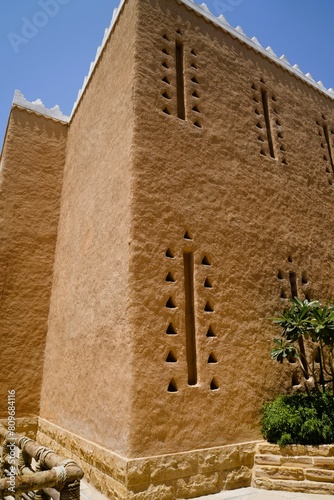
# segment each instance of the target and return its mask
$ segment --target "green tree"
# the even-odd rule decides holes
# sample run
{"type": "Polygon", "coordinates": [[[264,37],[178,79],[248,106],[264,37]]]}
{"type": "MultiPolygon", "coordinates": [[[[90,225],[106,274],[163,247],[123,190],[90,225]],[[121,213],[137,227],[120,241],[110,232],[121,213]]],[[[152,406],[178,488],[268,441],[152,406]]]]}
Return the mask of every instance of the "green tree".
{"type": "MultiPolygon", "coordinates": [[[[307,382],[312,376],[312,382],[315,390],[323,392],[330,387],[334,391],[334,304],[323,304],[319,301],[310,301],[306,300],[302,301],[296,297],[290,300],[291,306],[283,313],[272,318],[273,323],[281,328],[281,339],[274,338],[275,345],[271,352],[271,357],[281,363],[285,360],[292,361],[297,360],[303,377],[307,382]]],[[[310,384],[304,384],[307,391],[310,384]]]]}

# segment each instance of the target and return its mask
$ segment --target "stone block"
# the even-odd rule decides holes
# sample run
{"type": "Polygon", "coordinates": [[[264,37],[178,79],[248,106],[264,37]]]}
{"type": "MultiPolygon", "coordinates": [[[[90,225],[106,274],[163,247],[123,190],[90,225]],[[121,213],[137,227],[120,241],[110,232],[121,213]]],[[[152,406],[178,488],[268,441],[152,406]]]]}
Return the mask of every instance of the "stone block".
{"type": "Polygon", "coordinates": [[[321,469],[316,469],[312,468],[314,469],[306,469],[305,471],[305,475],[306,479],[312,481],[327,482],[334,483],[334,471],[321,469]]]}
{"type": "Polygon", "coordinates": [[[216,493],[221,490],[220,483],[220,478],[218,473],[213,473],[209,475],[201,474],[187,478],[181,478],[177,480],[176,485],[176,498],[189,498],[216,493]]]}
{"type": "Polygon", "coordinates": [[[133,486],[146,484],[150,484],[151,480],[150,479],[150,474],[151,470],[150,465],[150,459],[138,459],[136,460],[129,460],[127,464],[126,485],[127,483],[128,488],[132,488],[133,486]]]}
{"type": "Polygon", "coordinates": [[[198,452],[192,453],[184,453],[153,458],[150,460],[151,468],[151,479],[153,483],[167,481],[178,478],[190,476],[195,476],[198,472],[198,452]]]}
{"type": "Polygon", "coordinates": [[[228,446],[220,448],[212,448],[199,452],[199,473],[207,473],[211,471],[216,471],[228,469],[233,469],[243,466],[245,461],[248,464],[252,464],[254,455],[253,451],[244,452],[241,456],[239,445],[234,446],[228,446]]]}
{"type": "Polygon", "coordinates": [[[273,467],[267,466],[255,466],[254,472],[256,477],[262,477],[276,479],[302,481],[304,480],[304,472],[302,468],[273,467]]]}
{"type": "Polygon", "coordinates": [[[239,468],[231,471],[223,471],[221,477],[222,475],[222,481],[224,489],[229,490],[240,488],[247,487],[251,485],[252,475],[252,470],[245,466],[239,468]]]}
{"type": "Polygon", "coordinates": [[[293,457],[290,456],[286,457],[281,457],[281,464],[285,466],[286,467],[310,467],[313,463],[313,458],[311,457],[299,456],[295,456],[293,457]]]}
{"type": "Polygon", "coordinates": [[[274,480],[267,478],[255,478],[253,482],[253,487],[263,488],[269,490],[278,490],[285,491],[306,493],[311,494],[334,494],[334,485],[331,483],[324,483],[308,481],[296,481],[274,480]]]}
{"type": "Polygon", "coordinates": [[[281,465],[282,461],[282,457],[278,455],[273,455],[267,454],[265,455],[255,455],[255,459],[254,457],[255,464],[262,465],[274,465],[278,466],[281,465]]]}
{"type": "MultiPolygon", "coordinates": [[[[132,491],[128,492],[127,499],[132,500],[175,500],[174,488],[173,485],[160,484],[158,485],[151,485],[143,491],[136,492],[132,491]]],[[[113,498],[112,496],[107,498],[113,498]]]]}
{"type": "Polygon", "coordinates": [[[258,444],[258,448],[257,453],[260,454],[277,455],[281,455],[281,449],[278,445],[269,443],[267,442],[262,442],[258,444]]]}
{"type": "Polygon", "coordinates": [[[334,470],[334,458],[328,457],[314,457],[313,459],[313,463],[314,467],[318,467],[322,469],[334,470]]]}

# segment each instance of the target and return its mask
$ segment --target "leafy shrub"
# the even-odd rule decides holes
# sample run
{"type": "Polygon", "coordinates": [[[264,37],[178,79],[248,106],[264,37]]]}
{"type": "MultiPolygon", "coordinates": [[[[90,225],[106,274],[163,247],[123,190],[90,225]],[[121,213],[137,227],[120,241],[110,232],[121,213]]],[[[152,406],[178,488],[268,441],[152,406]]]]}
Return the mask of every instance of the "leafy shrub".
{"type": "Polygon", "coordinates": [[[265,439],[270,442],[283,446],[290,444],[315,445],[334,443],[334,396],[328,391],[323,393],[319,392],[313,392],[309,394],[302,393],[298,393],[290,395],[279,395],[273,402],[265,403],[263,409],[262,432],[265,439]]]}
{"type": "Polygon", "coordinates": [[[316,391],[323,392],[331,388],[334,395],[334,303],[323,304],[319,301],[300,300],[296,297],[290,300],[290,307],[281,314],[277,314],[272,320],[274,324],[281,328],[281,339],[274,339],[275,346],[271,351],[271,358],[282,364],[285,360],[298,363],[302,377],[298,384],[309,393],[309,387],[313,387],[316,391]]]}

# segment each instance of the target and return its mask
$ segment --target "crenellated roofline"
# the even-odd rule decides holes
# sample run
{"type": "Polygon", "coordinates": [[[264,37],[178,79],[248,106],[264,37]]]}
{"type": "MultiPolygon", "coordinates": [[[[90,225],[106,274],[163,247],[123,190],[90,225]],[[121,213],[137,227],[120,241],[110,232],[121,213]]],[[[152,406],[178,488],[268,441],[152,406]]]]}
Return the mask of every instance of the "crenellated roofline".
{"type": "MultiPolygon", "coordinates": [[[[200,5],[191,0],[175,0],[180,4],[185,5],[188,9],[193,11],[199,16],[204,18],[243,43],[252,49],[288,72],[331,99],[334,99],[334,88],[327,89],[321,81],[316,82],[310,73],[304,74],[297,64],[291,65],[285,55],[277,56],[270,46],[264,48],[259,42],[255,36],[250,38],[245,34],[240,26],[234,28],[229,24],[224,15],[218,17],[211,13],[205,2],[200,5]]],[[[84,79],[82,87],[80,88],[70,116],[63,115],[58,105],[51,109],[46,108],[39,99],[33,102],[27,101],[21,92],[15,90],[13,104],[32,110],[44,115],[67,123],[71,121],[79,104],[87,86],[94,72],[96,66],[101,56],[112,31],[127,0],[121,0],[119,6],[114,9],[111,21],[109,27],[105,29],[104,35],[101,44],[97,49],[95,59],[91,63],[88,74],[84,79]]]]}

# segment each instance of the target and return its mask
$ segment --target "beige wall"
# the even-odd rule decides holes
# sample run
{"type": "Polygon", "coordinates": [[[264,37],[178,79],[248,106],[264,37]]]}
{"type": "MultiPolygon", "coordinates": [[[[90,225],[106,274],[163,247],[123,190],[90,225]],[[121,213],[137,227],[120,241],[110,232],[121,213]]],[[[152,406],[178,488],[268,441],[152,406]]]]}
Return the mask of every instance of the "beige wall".
{"type": "Polygon", "coordinates": [[[120,454],[132,458],[227,445],[260,438],[260,412],[263,402],[291,385],[292,369],[283,370],[268,358],[274,332],[267,318],[286,304],[280,293],[290,294],[289,272],[296,272],[300,296],[330,298],[333,292],[332,175],[326,153],[323,125],[334,126],[333,102],[175,1],[130,1],[126,4],[70,126],[56,256],[42,394],[41,416],[46,420],[120,454]],[[184,252],[193,252],[197,384],[188,385],[185,299],[184,252]],[[175,39],[184,46],[185,121],[176,117],[175,39]],[[270,156],[261,92],[267,93],[274,157],[270,156]],[[166,335],[168,323],[173,324],[178,335],[166,335]],[[172,378],[177,384],[177,392],[166,390],[172,378]],[[167,298],[172,297],[176,308],[166,308],[167,298]],[[165,361],[171,351],[177,362],[165,361]],[[211,325],[216,337],[205,335],[211,325]],[[211,261],[209,266],[201,263],[204,255],[211,261]],[[175,282],[166,281],[167,273],[171,273],[175,282]],[[214,311],[203,310],[208,301],[214,311]],[[203,286],[208,277],[213,288],[203,286]],[[175,258],[165,257],[169,248],[175,258]],[[302,272],[309,282],[302,283],[302,272]],[[191,239],[183,238],[187,230],[191,239]]]}
{"type": "Polygon", "coordinates": [[[129,305],[128,289],[129,257],[131,241],[130,219],[131,189],[130,175],[133,126],[133,92],[134,46],[136,11],[132,1],[122,12],[87,88],[70,126],[61,207],[44,374],[41,409],[42,417],[72,432],[122,454],[127,454],[132,382],[132,345],[128,327],[129,305]]]}
{"type": "Polygon", "coordinates": [[[7,416],[7,390],[16,389],[16,407],[17,417],[38,415],[39,410],[41,383],[47,325],[56,239],[67,131],[66,125],[14,106],[11,111],[1,162],[0,185],[0,289],[1,296],[0,307],[1,368],[0,373],[0,408],[2,418],[7,416]]]}
{"type": "Polygon", "coordinates": [[[321,136],[321,114],[325,113],[330,126],[334,126],[333,102],[178,3],[161,0],[140,2],[140,34],[137,47],[139,77],[136,81],[136,118],[133,225],[135,242],[131,262],[134,309],[132,332],[134,343],[133,367],[135,384],[131,441],[132,456],[166,453],[227,444],[260,438],[260,412],[263,402],[291,385],[291,370],[282,368],[268,358],[275,331],[267,319],[286,304],[280,297],[282,287],[289,297],[289,272],[296,272],[301,298],[309,291],[313,297],[330,298],[333,294],[333,188],[329,183],[333,174],[327,174],[321,136]],[[194,285],[198,384],[190,387],[187,379],[183,253],[184,249],[194,251],[194,285]],[[184,65],[186,121],[176,117],[175,38],[184,43],[184,65]],[[276,159],[270,157],[261,100],[261,89],[268,92],[271,127],[276,159]],[[174,336],[165,334],[168,323],[173,322],[178,334],[174,336]],[[176,381],[178,392],[170,393],[167,388],[172,377],[176,381]],[[164,306],[171,295],[175,300],[176,308],[172,310],[164,306]],[[165,362],[170,350],[176,355],[177,363],[165,362]],[[204,254],[211,258],[211,267],[201,265],[204,254]],[[210,323],[217,335],[209,339],[206,334],[210,323]],[[210,383],[214,377],[220,389],[210,391],[210,383]],[[204,312],[207,300],[213,305],[214,312],[204,312]],[[206,276],[212,280],[212,290],[204,287],[206,276]],[[174,259],[165,258],[167,248],[173,249],[174,259]],[[165,282],[168,272],[172,272],[176,282],[165,282]],[[218,363],[207,363],[211,352],[216,356],[218,363]],[[308,284],[301,284],[302,271],[307,273],[308,284]],[[280,269],[284,272],[284,280],[276,278],[280,269]],[[183,239],[187,229],[193,241],[183,239]],[[167,106],[171,115],[161,112],[167,106]],[[196,88],[199,98],[191,96],[196,88]],[[171,100],[161,96],[167,91],[171,100]],[[170,86],[161,80],[167,76],[170,86]],[[195,75],[199,84],[190,81],[195,75]],[[197,119],[202,128],[193,125],[197,119]],[[192,109],[196,104],[200,114],[192,109]]]}

